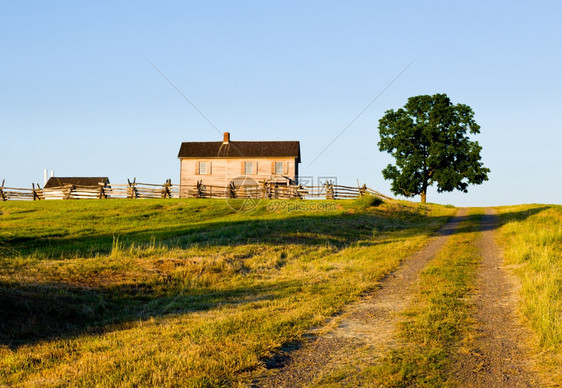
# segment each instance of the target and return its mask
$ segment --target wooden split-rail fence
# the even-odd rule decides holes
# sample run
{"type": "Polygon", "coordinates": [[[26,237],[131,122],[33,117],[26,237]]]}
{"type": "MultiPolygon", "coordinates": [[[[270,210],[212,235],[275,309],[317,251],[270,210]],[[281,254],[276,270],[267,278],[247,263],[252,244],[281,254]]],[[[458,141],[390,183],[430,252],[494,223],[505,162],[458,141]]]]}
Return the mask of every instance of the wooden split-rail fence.
{"type": "Polygon", "coordinates": [[[128,180],[127,184],[107,184],[101,183],[97,186],[87,186],[67,184],[56,187],[42,188],[37,184],[32,184],[32,188],[21,188],[5,187],[3,180],[0,189],[0,201],[17,200],[42,200],[99,199],[124,198],[132,199],[163,198],[236,198],[275,199],[352,199],[367,195],[371,195],[385,200],[390,198],[364,185],[352,186],[339,185],[331,182],[316,186],[282,185],[266,181],[253,185],[244,185],[236,186],[233,182],[228,186],[217,186],[205,185],[200,181],[193,185],[173,185],[170,178],[163,184],[138,183],[135,177],[132,181],[128,180]]]}

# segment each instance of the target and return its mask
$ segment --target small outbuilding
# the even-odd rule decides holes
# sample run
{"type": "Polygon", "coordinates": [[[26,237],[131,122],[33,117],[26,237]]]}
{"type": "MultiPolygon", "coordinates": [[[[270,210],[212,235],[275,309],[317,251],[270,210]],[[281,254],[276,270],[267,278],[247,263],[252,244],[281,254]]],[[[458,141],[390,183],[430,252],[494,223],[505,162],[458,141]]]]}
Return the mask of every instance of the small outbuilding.
{"type": "Polygon", "coordinates": [[[101,185],[106,186],[110,183],[108,177],[50,177],[50,178],[45,185],[44,188],[48,188],[63,187],[71,185],[75,186],[86,187],[93,187],[97,188],[101,185]]]}
{"type": "Polygon", "coordinates": [[[107,187],[110,183],[108,177],[50,177],[43,189],[43,195],[44,199],[48,199],[93,198],[99,197],[104,192],[100,189],[107,187]]]}

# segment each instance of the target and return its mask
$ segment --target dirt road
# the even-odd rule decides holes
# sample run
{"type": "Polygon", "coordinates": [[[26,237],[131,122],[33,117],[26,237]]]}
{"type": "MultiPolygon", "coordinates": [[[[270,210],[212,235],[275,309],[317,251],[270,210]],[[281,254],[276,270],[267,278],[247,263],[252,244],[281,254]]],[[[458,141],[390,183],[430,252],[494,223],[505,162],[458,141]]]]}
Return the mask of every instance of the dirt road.
{"type": "MultiPolygon", "coordinates": [[[[400,313],[408,307],[416,292],[416,286],[420,273],[442,248],[449,236],[455,232],[465,213],[465,209],[460,209],[456,216],[450,220],[422,250],[404,262],[398,270],[384,279],[379,288],[349,307],[325,326],[309,333],[310,340],[298,348],[287,349],[268,362],[268,372],[254,382],[253,387],[298,387],[309,386],[322,377],[336,370],[352,370],[360,365],[373,365],[392,349],[400,346],[400,339],[396,336],[397,327],[401,320],[400,313]]],[[[455,385],[466,387],[532,387],[539,386],[538,380],[533,376],[524,345],[531,334],[518,322],[516,315],[517,297],[515,281],[502,266],[502,254],[494,239],[494,232],[498,226],[498,221],[491,210],[487,210],[481,224],[481,235],[476,242],[482,259],[473,300],[474,310],[473,316],[477,326],[476,338],[467,345],[469,350],[455,356],[450,374],[450,381],[455,385]]]]}
{"type": "Polygon", "coordinates": [[[453,371],[456,378],[463,386],[472,387],[531,387],[540,385],[530,371],[531,367],[528,354],[524,349],[526,341],[531,337],[531,333],[520,324],[516,315],[517,298],[515,278],[511,277],[502,264],[502,251],[496,244],[494,238],[494,232],[498,225],[498,220],[489,208],[483,218],[481,229],[481,236],[478,243],[482,260],[477,283],[477,291],[474,297],[475,311],[475,318],[477,322],[477,335],[474,342],[470,347],[469,353],[459,357],[453,371]]]}
{"type": "Polygon", "coordinates": [[[453,234],[466,211],[462,209],[437,233],[437,237],[430,241],[427,246],[409,259],[405,260],[400,268],[381,282],[379,289],[372,292],[357,303],[350,306],[340,316],[333,319],[321,333],[310,333],[316,338],[299,349],[280,354],[270,365],[269,373],[255,382],[254,387],[300,387],[309,385],[320,376],[342,366],[357,357],[359,353],[367,353],[374,360],[362,360],[375,363],[377,357],[384,355],[397,341],[395,333],[399,319],[398,313],[405,309],[412,298],[419,274],[445,243],[449,235],[453,234]],[[358,352],[366,347],[370,348],[368,352],[358,352]]]}

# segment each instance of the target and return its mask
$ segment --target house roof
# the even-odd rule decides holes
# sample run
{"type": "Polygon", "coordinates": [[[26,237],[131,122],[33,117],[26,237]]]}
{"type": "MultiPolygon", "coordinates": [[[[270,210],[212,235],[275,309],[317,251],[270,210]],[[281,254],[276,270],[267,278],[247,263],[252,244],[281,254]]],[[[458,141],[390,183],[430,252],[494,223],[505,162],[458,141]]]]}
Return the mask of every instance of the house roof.
{"type": "Polygon", "coordinates": [[[98,187],[99,183],[107,184],[109,181],[108,177],[51,177],[47,182],[43,188],[47,188],[60,187],[66,185],[87,186],[98,187]]]}
{"type": "Polygon", "coordinates": [[[293,157],[297,158],[297,162],[300,162],[300,145],[299,141],[231,141],[227,143],[219,142],[183,142],[178,154],[178,158],[244,158],[267,157],[293,157]]]}

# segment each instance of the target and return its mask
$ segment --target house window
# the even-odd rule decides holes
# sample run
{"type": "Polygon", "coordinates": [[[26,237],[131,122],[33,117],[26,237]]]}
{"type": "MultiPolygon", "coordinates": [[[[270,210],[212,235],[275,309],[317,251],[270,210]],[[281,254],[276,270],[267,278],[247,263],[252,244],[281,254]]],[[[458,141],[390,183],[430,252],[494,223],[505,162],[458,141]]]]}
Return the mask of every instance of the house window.
{"type": "Polygon", "coordinates": [[[200,175],[204,175],[209,174],[209,162],[199,162],[199,173],[200,175]]]}
{"type": "Polygon", "coordinates": [[[275,175],[282,175],[284,172],[284,164],[285,163],[276,161],[275,164],[275,175]]]}
{"type": "Polygon", "coordinates": [[[245,175],[249,175],[253,174],[253,163],[251,162],[245,162],[244,165],[244,173],[245,175]]]}

